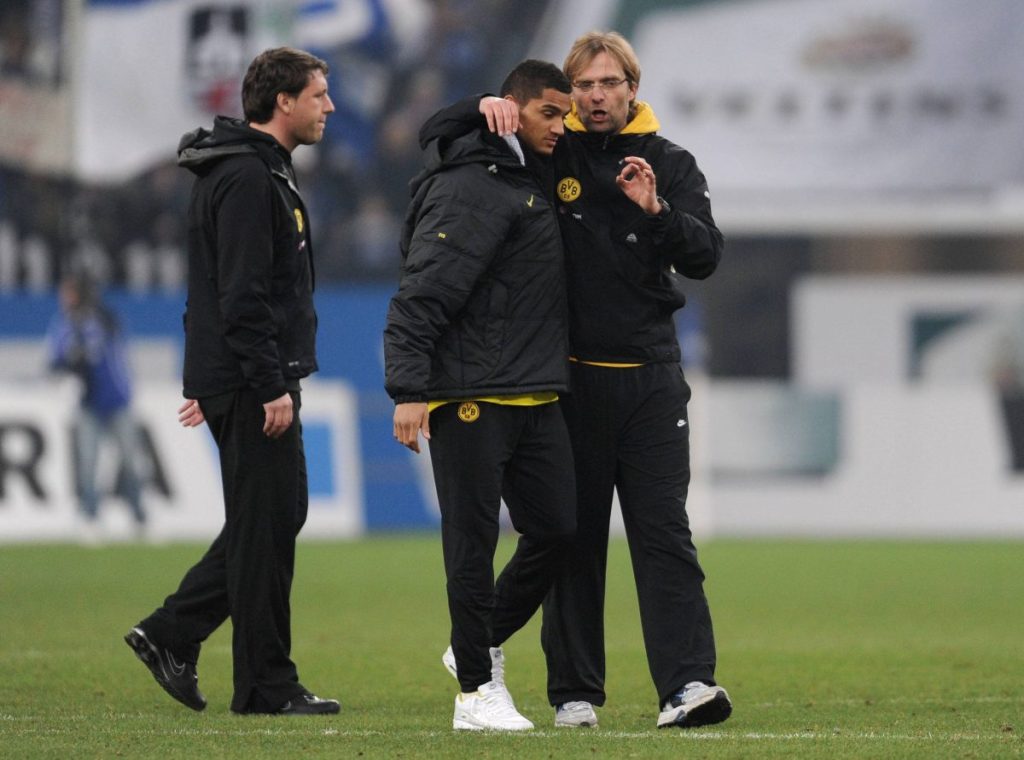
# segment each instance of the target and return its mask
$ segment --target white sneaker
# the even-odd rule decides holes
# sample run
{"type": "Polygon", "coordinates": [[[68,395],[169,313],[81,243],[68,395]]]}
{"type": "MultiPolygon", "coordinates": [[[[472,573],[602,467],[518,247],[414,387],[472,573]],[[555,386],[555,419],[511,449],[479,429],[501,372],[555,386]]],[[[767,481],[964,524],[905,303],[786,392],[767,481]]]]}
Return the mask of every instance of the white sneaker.
{"type": "Polygon", "coordinates": [[[722,687],[708,685],[698,681],[694,681],[686,684],[682,690],[671,697],[662,707],[657,724],[658,728],[675,727],[688,728],[719,723],[725,720],[731,715],[732,705],[727,693],[722,687]]]}
{"type": "Polygon", "coordinates": [[[496,730],[507,731],[528,730],[534,728],[534,724],[520,714],[515,708],[506,688],[501,684],[491,681],[480,686],[476,692],[457,694],[454,707],[453,728],[471,730],[496,730]]]}
{"type": "Polygon", "coordinates": [[[597,727],[598,721],[595,711],[591,703],[583,701],[571,701],[556,706],[554,726],[559,727],[597,727]]]}
{"type": "MultiPolygon", "coordinates": [[[[491,659],[491,671],[492,681],[504,687],[504,658],[502,649],[499,647],[491,647],[489,651],[491,659]]],[[[457,680],[457,665],[452,648],[449,646],[442,655],[442,663],[451,675],[457,680]]]]}

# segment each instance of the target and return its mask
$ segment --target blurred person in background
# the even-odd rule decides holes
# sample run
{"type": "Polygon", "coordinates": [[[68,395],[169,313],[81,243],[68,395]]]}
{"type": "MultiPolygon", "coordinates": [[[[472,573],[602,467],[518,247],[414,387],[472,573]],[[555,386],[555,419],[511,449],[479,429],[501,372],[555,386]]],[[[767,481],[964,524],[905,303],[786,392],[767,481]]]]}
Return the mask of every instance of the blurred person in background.
{"type": "Polygon", "coordinates": [[[1016,474],[1024,473],[1024,305],[1008,310],[998,318],[996,343],[993,349],[990,373],[1000,403],[1009,454],[1009,469],[1016,474]]]}
{"type": "MultiPolygon", "coordinates": [[[[555,726],[596,726],[595,707],[605,704],[604,603],[610,516],[614,492],[618,493],[633,565],[648,663],[659,699],[658,727],[692,727],[725,721],[733,710],[727,692],[715,682],[716,652],[709,608],[685,506],[690,481],[688,403],[691,392],[683,374],[673,313],[686,303],[681,278],[703,279],[714,273],[725,242],[712,217],[707,183],[691,154],[657,134],[659,124],[650,105],[636,99],[642,70],[630,43],[617,33],[591,32],[575,40],[562,69],[573,85],[573,109],[566,119],[566,133],[554,152],[556,193],[566,254],[571,352],[571,393],[561,401],[573,443],[578,506],[576,540],[545,603],[542,637],[548,668],[548,697],[555,710],[555,726]]],[[[473,97],[432,116],[421,132],[421,141],[454,136],[479,122],[483,113],[491,130],[510,135],[520,129],[517,112],[500,99],[473,97]]]]}
{"type": "Polygon", "coordinates": [[[242,714],[303,715],[333,714],[341,710],[337,700],[318,698],[301,684],[291,656],[290,598],[297,536],[308,515],[308,484],[300,418],[300,380],[317,370],[312,256],[307,208],[298,192],[291,157],[297,146],[319,143],[333,106],[327,87],[328,64],[304,51],[278,47],[261,53],[250,65],[241,88],[245,120],[217,116],[212,131],[200,128],[182,137],[178,164],[196,174],[188,214],[188,299],[185,320],[184,403],[178,419],[188,428],[207,423],[219,449],[225,507],[225,524],[220,534],[163,605],[129,631],[125,640],[163,688],[176,700],[197,711],[206,707],[196,670],[201,645],[227,618],[231,618],[234,686],[231,711],[242,714]]]}
{"type": "Polygon", "coordinates": [[[413,196],[402,237],[403,266],[399,289],[390,302],[384,334],[386,389],[395,402],[394,437],[417,454],[420,434],[428,440],[442,522],[442,541],[451,627],[451,644],[441,661],[462,687],[454,702],[453,729],[529,730],[534,725],[518,712],[504,682],[502,643],[525,624],[539,608],[576,527],[570,441],[557,400],[568,384],[568,353],[563,252],[551,193],[550,156],[564,130],[562,121],[569,108],[569,82],[554,64],[528,59],[514,68],[502,84],[501,95],[520,116],[522,130],[503,139],[480,128],[451,141],[440,140],[427,147],[427,167],[412,183],[413,196]],[[493,562],[499,533],[499,510],[503,497],[519,537],[515,552],[495,583],[493,562]]]}
{"type": "Polygon", "coordinates": [[[99,512],[101,496],[97,481],[103,440],[110,440],[117,448],[119,465],[118,492],[125,498],[131,511],[137,537],[145,536],[146,514],[142,505],[140,468],[137,460],[138,428],[132,409],[132,382],[121,328],[116,316],[101,299],[97,285],[85,274],[72,274],[62,280],[58,293],[60,310],[51,323],[48,334],[49,364],[54,371],[73,373],[80,381],[82,391],[73,433],[76,491],[81,519],[79,538],[88,545],[100,541],[99,512]]]}

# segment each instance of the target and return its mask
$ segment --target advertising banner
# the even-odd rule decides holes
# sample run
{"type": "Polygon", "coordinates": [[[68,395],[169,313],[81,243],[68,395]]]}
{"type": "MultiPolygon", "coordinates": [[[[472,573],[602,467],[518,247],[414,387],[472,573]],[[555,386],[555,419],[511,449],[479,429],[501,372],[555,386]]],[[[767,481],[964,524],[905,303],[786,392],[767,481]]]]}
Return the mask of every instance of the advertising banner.
{"type": "MultiPolygon", "coordinates": [[[[661,123],[661,133],[694,153],[708,178],[718,220],[733,230],[765,231],[824,227],[854,231],[885,226],[901,218],[934,229],[1020,227],[1024,214],[1024,47],[1020,43],[1024,6],[1019,0],[989,0],[970,4],[954,0],[741,0],[607,3],[600,28],[618,28],[630,37],[643,67],[639,98],[651,103],[661,123]]],[[[539,56],[561,61],[580,28],[552,21],[560,36],[546,36],[539,56]]],[[[555,15],[567,19],[583,2],[561,4],[555,15]]]]}
{"type": "MultiPolygon", "coordinates": [[[[120,464],[115,447],[106,444],[99,452],[98,487],[102,497],[97,533],[102,540],[211,540],[225,521],[217,448],[205,426],[191,430],[179,426],[175,411],[181,403],[180,385],[169,383],[143,385],[134,405],[138,420],[136,462],[143,474],[143,502],[148,524],[143,536],[138,536],[127,506],[116,492],[120,464]]],[[[4,386],[0,395],[0,543],[25,540],[77,541],[84,530],[75,495],[76,462],[72,440],[77,394],[74,384],[45,384],[34,386],[4,386]]],[[[363,484],[356,397],[350,385],[340,381],[306,382],[301,412],[310,492],[309,516],[301,536],[338,538],[361,535],[364,528],[363,484]]]]}

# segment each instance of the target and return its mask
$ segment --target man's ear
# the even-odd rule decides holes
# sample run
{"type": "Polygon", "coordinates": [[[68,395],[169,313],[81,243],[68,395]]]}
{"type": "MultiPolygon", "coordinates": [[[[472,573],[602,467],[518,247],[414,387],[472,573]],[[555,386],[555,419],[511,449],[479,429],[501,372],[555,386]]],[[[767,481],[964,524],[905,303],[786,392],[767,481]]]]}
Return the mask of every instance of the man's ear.
{"type": "Polygon", "coordinates": [[[294,98],[286,92],[278,92],[276,98],[277,105],[285,115],[290,115],[291,112],[294,106],[294,98]]]}

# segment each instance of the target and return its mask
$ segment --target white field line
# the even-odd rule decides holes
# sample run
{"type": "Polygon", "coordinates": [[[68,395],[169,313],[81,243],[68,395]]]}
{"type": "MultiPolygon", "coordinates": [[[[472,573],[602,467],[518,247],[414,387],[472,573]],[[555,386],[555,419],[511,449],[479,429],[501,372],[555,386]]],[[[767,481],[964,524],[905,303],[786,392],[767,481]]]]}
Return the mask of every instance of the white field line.
{"type": "MultiPolygon", "coordinates": [[[[1008,742],[1019,738],[1013,733],[943,732],[929,731],[918,733],[831,730],[782,732],[733,732],[718,730],[660,731],[652,727],[649,731],[614,731],[599,729],[586,731],[588,740],[598,742],[625,739],[642,739],[656,736],[675,737],[677,741],[705,742],[730,741],[810,741],[814,742],[845,741],[892,741],[910,743],[945,742],[1008,742]]],[[[201,728],[182,728],[162,730],[147,728],[134,729],[112,722],[104,733],[139,736],[193,737],[208,736],[242,737],[249,736],[287,736],[361,739],[405,733],[409,739],[443,739],[452,737],[453,730],[411,731],[402,733],[400,729],[387,731],[328,728],[294,728],[260,727],[229,729],[201,728]]],[[[24,724],[48,719],[40,716],[16,716],[0,713],[0,734],[54,736],[81,732],[79,728],[66,724],[90,720],[92,716],[60,716],[62,726],[29,726],[24,724]],[[15,727],[3,727],[4,722],[23,724],[15,727]]],[[[515,736],[533,740],[549,739],[566,736],[566,729],[526,731],[515,736]]],[[[106,717],[117,720],[129,720],[149,717],[141,714],[111,714],[106,717]]],[[[487,736],[488,731],[477,735],[487,736]]]]}
{"type": "MultiPolygon", "coordinates": [[[[782,700],[741,705],[744,710],[763,709],[776,709],[782,707],[862,706],[873,707],[889,704],[914,705],[939,705],[948,704],[952,706],[968,704],[1024,704],[1024,694],[1017,696],[987,696],[967,698],[937,698],[925,697],[921,698],[897,697],[879,699],[867,698],[847,698],[796,700],[782,700]]],[[[62,722],[90,721],[96,718],[91,715],[22,715],[7,713],[0,713],[0,723],[45,721],[57,718],[62,722]]],[[[142,712],[133,713],[106,713],[104,717],[114,720],[151,719],[152,715],[142,712]]],[[[651,710],[650,705],[627,704],[617,704],[616,711],[620,713],[642,713],[651,710]]],[[[697,732],[692,735],[710,736],[708,732],[697,732]]],[[[683,731],[683,735],[692,733],[683,731]]],[[[730,732],[728,736],[737,736],[730,732]]]]}
{"type": "MultiPolygon", "coordinates": [[[[918,734],[879,732],[810,731],[792,732],[748,732],[740,733],[693,731],[674,731],[664,732],[653,728],[649,731],[608,731],[600,729],[588,731],[588,742],[598,743],[621,740],[651,739],[656,736],[675,736],[675,741],[698,742],[752,742],[773,741],[830,743],[835,741],[900,742],[909,744],[922,743],[1005,743],[1020,740],[1013,735],[952,732],[948,733],[929,732],[918,734]]],[[[349,730],[329,729],[316,730],[256,728],[244,730],[194,729],[178,729],[162,731],[149,729],[129,730],[112,728],[104,733],[142,737],[210,737],[295,736],[309,738],[322,735],[325,739],[365,739],[387,736],[395,737],[400,731],[349,730]]],[[[69,727],[55,728],[33,728],[8,732],[16,735],[56,736],[80,733],[69,727]]],[[[556,730],[517,732],[516,738],[539,741],[564,737],[567,732],[556,730]]],[[[411,731],[404,735],[411,740],[420,739],[443,740],[451,738],[453,730],[439,731],[411,731]]],[[[476,736],[493,736],[498,734],[489,732],[478,732],[476,736]]]]}
{"type": "MultiPolygon", "coordinates": [[[[874,698],[845,698],[794,700],[781,700],[740,705],[744,710],[761,709],[775,709],[783,707],[867,706],[872,707],[889,704],[914,705],[942,705],[947,704],[954,706],[969,704],[1024,704],[1024,694],[1016,696],[951,697],[947,698],[930,697],[912,698],[908,697],[874,698]]],[[[51,720],[57,717],[63,722],[68,722],[94,720],[95,716],[89,715],[20,715],[8,713],[0,713],[0,722],[26,722],[51,720]]],[[[136,712],[134,713],[106,713],[104,717],[116,720],[151,719],[150,713],[136,712]]],[[[616,713],[642,713],[651,710],[650,705],[628,704],[616,704],[616,713]]]]}
{"type": "MultiPolygon", "coordinates": [[[[769,732],[734,732],[717,730],[659,731],[653,727],[648,731],[615,731],[600,729],[588,732],[588,738],[594,741],[650,738],[654,736],[675,736],[681,741],[806,741],[825,742],[837,740],[892,741],[911,743],[940,742],[1005,742],[1018,738],[1016,733],[976,733],[926,731],[921,733],[902,733],[869,731],[849,732],[839,728],[821,731],[769,732]]],[[[318,736],[342,739],[363,739],[391,734],[395,731],[355,730],[332,728],[314,729],[263,727],[228,729],[181,728],[164,730],[133,729],[123,724],[135,720],[148,720],[153,716],[142,712],[130,713],[109,713],[104,716],[112,721],[109,733],[128,734],[138,736],[318,736]]],[[[948,699],[931,698],[843,699],[763,702],[748,705],[746,709],[764,709],[804,705],[818,706],[841,705],[847,706],[897,704],[1011,704],[1024,703],[1024,695],[1012,697],[984,697],[948,699]]],[[[81,731],[72,724],[95,720],[93,715],[19,715],[0,712],[0,734],[53,736],[81,731]],[[45,725],[59,719],[61,726],[45,725]]],[[[411,730],[407,735],[411,738],[449,738],[453,732],[447,729],[438,731],[411,730]]],[[[545,739],[564,736],[566,730],[537,730],[517,735],[537,739],[545,739]]],[[[617,710],[644,711],[640,705],[617,705],[617,710]]]]}

